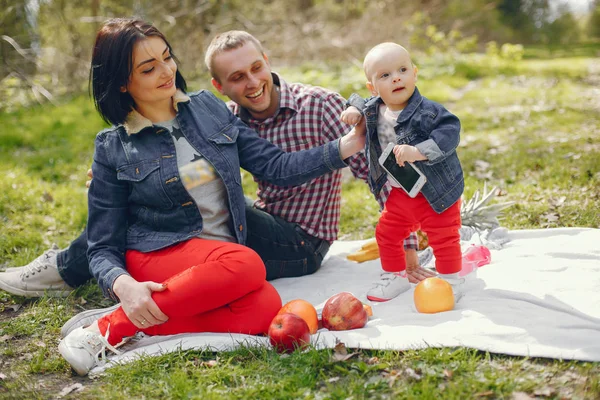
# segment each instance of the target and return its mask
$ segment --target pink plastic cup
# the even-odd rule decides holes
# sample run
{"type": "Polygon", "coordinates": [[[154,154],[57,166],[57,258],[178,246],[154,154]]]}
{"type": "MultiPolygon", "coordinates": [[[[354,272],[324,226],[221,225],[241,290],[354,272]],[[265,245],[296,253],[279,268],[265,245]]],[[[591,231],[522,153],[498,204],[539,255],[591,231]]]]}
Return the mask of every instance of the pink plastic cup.
{"type": "Polygon", "coordinates": [[[462,262],[462,268],[460,272],[459,271],[459,276],[464,276],[470,273],[477,268],[489,264],[491,261],[491,254],[489,250],[486,246],[480,245],[472,245],[466,249],[463,253],[462,262]]]}

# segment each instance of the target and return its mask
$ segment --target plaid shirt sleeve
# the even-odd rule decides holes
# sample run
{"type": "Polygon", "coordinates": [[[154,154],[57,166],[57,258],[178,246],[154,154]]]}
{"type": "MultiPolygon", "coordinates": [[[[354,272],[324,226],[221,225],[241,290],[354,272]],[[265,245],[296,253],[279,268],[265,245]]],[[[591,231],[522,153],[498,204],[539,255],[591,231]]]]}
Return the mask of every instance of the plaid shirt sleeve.
{"type": "MultiPolygon", "coordinates": [[[[342,96],[336,93],[331,93],[323,105],[323,132],[325,132],[327,139],[332,140],[338,139],[348,133],[352,128],[341,121],[340,116],[345,108],[346,102],[342,96]]],[[[348,158],[347,163],[352,173],[356,178],[364,180],[366,183],[368,176],[368,166],[364,151],[364,149],[348,158]]]]}
{"type": "Polygon", "coordinates": [[[409,236],[404,242],[404,248],[407,249],[411,249],[418,250],[418,237],[416,233],[417,232],[411,232],[409,236]]]}

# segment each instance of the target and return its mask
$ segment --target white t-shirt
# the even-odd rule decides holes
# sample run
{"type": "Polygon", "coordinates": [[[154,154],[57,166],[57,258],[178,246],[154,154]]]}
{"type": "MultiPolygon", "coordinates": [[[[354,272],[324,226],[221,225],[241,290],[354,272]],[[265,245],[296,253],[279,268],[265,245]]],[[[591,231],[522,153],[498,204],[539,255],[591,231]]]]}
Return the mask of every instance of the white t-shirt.
{"type": "MultiPolygon", "coordinates": [[[[379,112],[377,126],[378,137],[382,150],[383,150],[391,143],[397,144],[396,137],[395,127],[397,124],[397,120],[402,110],[395,111],[391,110],[383,103],[379,108],[379,112]]],[[[388,177],[388,180],[393,187],[401,187],[393,180],[388,177]]]]}
{"type": "Polygon", "coordinates": [[[203,223],[203,230],[198,236],[205,239],[235,242],[236,240],[231,233],[230,224],[230,214],[227,205],[227,194],[225,186],[221,178],[216,172],[212,164],[198,153],[190,144],[181,131],[176,119],[158,123],[156,125],[166,128],[171,134],[176,148],[177,160],[180,177],[184,186],[196,203],[202,217],[203,223]]]}

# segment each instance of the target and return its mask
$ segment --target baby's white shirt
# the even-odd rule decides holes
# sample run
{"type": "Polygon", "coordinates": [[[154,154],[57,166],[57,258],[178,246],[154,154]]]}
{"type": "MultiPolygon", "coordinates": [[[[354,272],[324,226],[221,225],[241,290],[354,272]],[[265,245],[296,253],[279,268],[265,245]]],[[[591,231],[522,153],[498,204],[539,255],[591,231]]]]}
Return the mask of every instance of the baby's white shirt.
{"type": "MultiPolygon", "coordinates": [[[[383,151],[389,145],[387,144],[392,143],[396,144],[396,133],[394,129],[397,124],[397,120],[402,110],[392,111],[386,105],[382,104],[379,108],[379,112],[377,126],[378,138],[383,151]]],[[[393,187],[400,187],[396,182],[388,177],[388,180],[393,187]]]]}

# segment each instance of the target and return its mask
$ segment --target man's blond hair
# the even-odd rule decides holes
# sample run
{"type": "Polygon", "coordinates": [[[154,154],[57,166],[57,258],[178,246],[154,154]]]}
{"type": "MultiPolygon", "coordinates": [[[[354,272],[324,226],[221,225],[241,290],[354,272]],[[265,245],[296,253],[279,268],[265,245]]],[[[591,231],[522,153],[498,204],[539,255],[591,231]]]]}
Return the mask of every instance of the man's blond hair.
{"type": "Polygon", "coordinates": [[[233,30],[226,32],[217,35],[213,38],[206,51],[205,58],[205,63],[212,77],[218,81],[220,80],[216,75],[214,69],[214,60],[216,56],[224,52],[239,48],[248,43],[252,43],[261,54],[265,54],[262,45],[258,39],[246,31],[233,30]]]}

